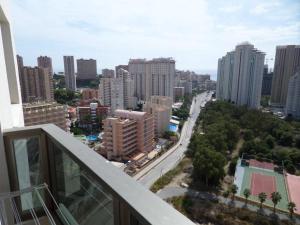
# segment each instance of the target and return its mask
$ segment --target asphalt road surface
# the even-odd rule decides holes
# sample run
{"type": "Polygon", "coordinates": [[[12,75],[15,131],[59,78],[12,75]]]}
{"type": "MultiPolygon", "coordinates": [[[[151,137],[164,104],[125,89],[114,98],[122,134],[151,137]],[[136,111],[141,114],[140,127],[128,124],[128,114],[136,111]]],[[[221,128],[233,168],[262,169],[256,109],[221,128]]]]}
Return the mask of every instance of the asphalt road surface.
{"type": "Polygon", "coordinates": [[[207,101],[211,100],[212,92],[209,93],[205,92],[204,93],[197,95],[194,99],[190,109],[190,116],[183,126],[180,139],[177,144],[159,158],[154,161],[147,166],[137,174],[133,177],[137,180],[143,185],[149,189],[153,183],[159,178],[177,165],[183,157],[189,143],[192,133],[194,125],[201,110],[200,106],[203,107],[207,101]]]}

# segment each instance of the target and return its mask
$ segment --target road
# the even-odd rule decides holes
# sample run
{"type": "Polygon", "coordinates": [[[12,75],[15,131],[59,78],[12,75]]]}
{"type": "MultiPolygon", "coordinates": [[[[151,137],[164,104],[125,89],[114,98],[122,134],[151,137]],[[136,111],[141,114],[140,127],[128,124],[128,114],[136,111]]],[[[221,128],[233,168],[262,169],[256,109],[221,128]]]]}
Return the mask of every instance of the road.
{"type": "Polygon", "coordinates": [[[208,93],[204,92],[204,93],[197,95],[194,99],[190,109],[190,116],[183,126],[180,138],[177,144],[160,157],[140,171],[133,177],[146,187],[150,188],[153,183],[160,177],[176,166],[180,160],[184,157],[184,154],[187,149],[192,133],[194,125],[201,110],[200,106],[204,106],[205,102],[211,100],[212,92],[208,93]]]}
{"type": "MultiPolygon", "coordinates": [[[[193,198],[197,198],[199,199],[213,201],[217,201],[232,206],[239,208],[244,208],[246,207],[245,202],[240,201],[236,198],[234,202],[221,196],[217,196],[214,194],[207,192],[202,192],[186,188],[178,187],[166,187],[156,193],[158,194],[157,195],[164,200],[169,198],[181,196],[186,195],[193,198]]],[[[255,212],[259,212],[264,214],[265,215],[271,217],[274,215],[272,210],[265,208],[261,211],[259,207],[248,202],[247,209],[255,212]]],[[[284,220],[288,220],[290,219],[288,214],[276,210],[276,214],[279,219],[284,220]]],[[[296,222],[296,224],[300,224],[300,218],[296,217],[294,217],[294,222],[296,222]]]]}

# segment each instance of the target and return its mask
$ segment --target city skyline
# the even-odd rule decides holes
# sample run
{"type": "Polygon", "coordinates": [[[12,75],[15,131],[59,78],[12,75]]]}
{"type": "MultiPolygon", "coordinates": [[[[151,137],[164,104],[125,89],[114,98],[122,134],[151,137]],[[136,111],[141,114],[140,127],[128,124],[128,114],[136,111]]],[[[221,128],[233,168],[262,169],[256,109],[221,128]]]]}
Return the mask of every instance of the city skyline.
{"type": "MultiPolygon", "coordinates": [[[[225,52],[230,51],[232,46],[244,41],[249,41],[266,53],[266,58],[274,58],[276,45],[295,44],[299,42],[300,31],[299,27],[300,5],[297,1],[285,0],[266,2],[255,1],[247,2],[243,1],[237,3],[233,1],[221,3],[214,1],[191,1],[189,5],[182,1],[153,1],[148,5],[147,1],[113,2],[91,1],[87,3],[73,2],[39,1],[31,0],[21,1],[13,0],[11,4],[11,13],[13,19],[17,53],[23,56],[25,65],[34,65],[37,56],[44,55],[52,57],[54,72],[63,71],[62,55],[72,55],[76,58],[95,58],[99,69],[112,68],[117,65],[127,63],[130,58],[144,58],[173,57],[176,61],[178,69],[201,71],[217,71],[217,58],[225,52]],[[53,13],[44,14],[40,8],[46,8],[53,13]],[[107,14],[112,8],[116,12],[112,15],[107,14]],[[29,25],[24,27],[24,23],[29,25]]],[[[269,67],[273,68],[273,61],[269,61],[269,67]]]]}

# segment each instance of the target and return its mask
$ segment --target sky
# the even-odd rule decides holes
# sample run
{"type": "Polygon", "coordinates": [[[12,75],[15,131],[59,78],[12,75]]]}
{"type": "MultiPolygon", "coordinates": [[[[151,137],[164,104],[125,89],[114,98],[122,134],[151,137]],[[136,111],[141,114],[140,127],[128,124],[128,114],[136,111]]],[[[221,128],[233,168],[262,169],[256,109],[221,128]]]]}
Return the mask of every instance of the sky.
{"type": "Polygon", "coordinates": [[[25,65],[32,66],[36,65],[36,58],[40,55],[52,56],[54,71],[63,71],[63,55],[73,55],[77,58],[93,58],[97,60],[98,72],[104,68],[112,68],[119,64],[126,64],[130,58],[142,58],[173,57],[176,61],[176,68],[201,72],[210,72],[215,75],[217,68],[217,60],[231,50],[240,42],[249,41],[257,48],[266,53],[269,65],[273,68],[276,45],[300,44],[300,0],[254,0],[248,1],[222,0],[10,0],[14,36],[17,54],[23,55],[25,65]]]}

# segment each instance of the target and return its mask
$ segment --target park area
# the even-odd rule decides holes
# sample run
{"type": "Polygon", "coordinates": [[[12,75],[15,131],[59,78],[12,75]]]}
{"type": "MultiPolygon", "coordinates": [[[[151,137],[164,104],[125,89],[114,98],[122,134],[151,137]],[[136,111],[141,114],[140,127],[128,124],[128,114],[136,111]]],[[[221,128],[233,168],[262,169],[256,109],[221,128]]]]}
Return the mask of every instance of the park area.
{"type": "Polygon", "coordinates": [[[237,164],[234,183],[237,185],[238,189],[237,195],[243,198],[245,189],[249,189],[251,194],[250,195],[249,200],[254,201],[259,203],[258,195],[263,192],[267,194],[267,198],[264,204],[273,207],[273,204],[271,198],[271,194],[274,192],[279,192],[281,196],[281,201],[277,204],[277,208],[281,210],[287,211],[287,206],[290,201],[296,203],[297,209],[296,213],[300,215],[300,204],[299,200],[300,196],[299,192],[300,184],[300,180],[297,176],[293,176],[288,174],[277,172],[275,170],[275,165],[271,163],[267,162],[263,162],[252,159],[244,163],[240,158],[237,164]]]}

